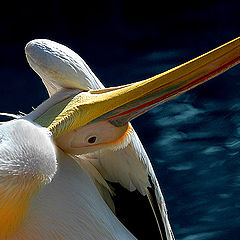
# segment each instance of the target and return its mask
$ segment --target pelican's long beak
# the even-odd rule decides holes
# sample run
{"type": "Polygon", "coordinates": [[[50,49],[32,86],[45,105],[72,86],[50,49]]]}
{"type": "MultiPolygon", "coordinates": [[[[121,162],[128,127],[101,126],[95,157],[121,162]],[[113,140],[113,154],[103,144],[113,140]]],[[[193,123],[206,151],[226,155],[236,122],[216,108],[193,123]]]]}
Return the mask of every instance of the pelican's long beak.
{"type": "Polygon", "coordinates": [[[54,120],[49,127],[55,138],[84,125],[101,120],[108,120],[116,126],[122,126],[127,122],[155,106],[187,91],[225,71],[240,62],[240,37],[233,40],[213,50],[190,61],[163,73],[155,76],[146,80],[115,88],[82,92],[75,96],[66,106],[63,110],[54,120]]]}

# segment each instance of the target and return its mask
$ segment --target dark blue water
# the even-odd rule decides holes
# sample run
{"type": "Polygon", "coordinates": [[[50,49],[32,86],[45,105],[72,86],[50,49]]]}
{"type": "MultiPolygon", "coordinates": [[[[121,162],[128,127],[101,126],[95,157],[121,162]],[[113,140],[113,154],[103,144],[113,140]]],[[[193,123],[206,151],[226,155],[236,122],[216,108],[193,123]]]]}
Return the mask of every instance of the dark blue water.
{"type": "MultiPolygon", "coordinates": [[[[239,36],[239,1],[205,1],[189,3],[189,1],[169,2],[150,1],[145,2],[137,1],[99,1],[85,2],[78,8],[71,2],[63,4],[56,1],[41,2],[38,6],[20,2],[14,9],[11,3],[2,8],[1,20],[0,59],[0,111],[16,113],[20,111],[27,113],[48,97],[40,80],[28,66],[23,51],[27,41],[36,38],[48,38],[66,44],[82,56],[106,86],[114,86],[140,80],[169,69],[239,36]]],[[[239,240],[240,230],[240,77],[240,67],[238,66],[205,84],[154,109],[132,122],[140,137],[152,161],[168,206],[171,223],[177,239],[182,240],[239,240]]]]}
{"type": "MultiPolygon", "coordinates": [[[[170,216],[177,239],[191,240],[196,239],[239,239],[240,209],[239,199],[240,195],[240,126],[240,103],[239,93],[240,67],[236,68],[198,88],[156,108],[137,121],[137,130],[151,157],[166,199],[170,216]]],[[[181,49],[173,52],[156,52],[148,55],[143,59],[150,62],[162,58],[166,61],[171,61],[173,55],[181,54],[188,51],[181,49]]]]}

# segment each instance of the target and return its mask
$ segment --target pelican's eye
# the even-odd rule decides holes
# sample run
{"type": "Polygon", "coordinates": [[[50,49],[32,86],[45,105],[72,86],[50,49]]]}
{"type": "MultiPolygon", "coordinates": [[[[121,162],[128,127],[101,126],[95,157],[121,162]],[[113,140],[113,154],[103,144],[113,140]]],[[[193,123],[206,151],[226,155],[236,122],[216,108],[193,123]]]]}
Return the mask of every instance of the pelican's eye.
{"type": "Polygon", "coordinates": [[[88,138],[88,143],[90,144],[94,144],[95,143],[97,139],[96,136],[90,136],[92,137],[88,138]]]}

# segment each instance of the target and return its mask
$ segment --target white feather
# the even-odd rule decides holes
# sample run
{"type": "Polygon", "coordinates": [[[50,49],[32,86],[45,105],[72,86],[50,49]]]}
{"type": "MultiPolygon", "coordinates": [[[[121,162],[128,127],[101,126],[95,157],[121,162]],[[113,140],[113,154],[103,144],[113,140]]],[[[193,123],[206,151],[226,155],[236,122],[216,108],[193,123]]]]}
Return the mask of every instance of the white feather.
{"type": "Polygon", "coordinates": [[[33,69],[42,79],[47,89],[50,96],[57,92],[61,91],[63,89],[78,89],[83,90],[103,88],[102,84],[81,57],[70,49],[65,46],[55,42],[45,39],[37,39],[31,41],[26,45],[25,50],[26,56],[29,64],[33,69]]]}
{"type": "Polygon", "coordinates": [[[57,169],[57,165],[55,153],[54,146],[50,138],[51,133],[45,128],[39,127],[25,120],[17,119],[5,123],[0,126],[0,171],[4,172],[8,172],[8,174],[20,175],[24,175],[31,174],[36,176],[43,177],[42,176],[50,181],[53,177],[57,169]]]}

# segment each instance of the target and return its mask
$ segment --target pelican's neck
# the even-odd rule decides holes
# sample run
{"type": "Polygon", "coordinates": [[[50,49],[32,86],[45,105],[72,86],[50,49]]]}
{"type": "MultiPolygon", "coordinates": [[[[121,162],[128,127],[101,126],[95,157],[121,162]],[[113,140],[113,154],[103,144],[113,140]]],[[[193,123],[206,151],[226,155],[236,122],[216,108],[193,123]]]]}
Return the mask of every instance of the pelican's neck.
{"type": "Polygon", "coordinates": [[[24,235],[24,239],[36,239],[41,240],[49,239],[56,240],[54,239],[69,240],[81,239],[96,240],[94,239],[102,240],[106,239],[110,240],[117,239],[135,239],[132,235],[119,221],[109,208],[100,195],[95,185],[92,180],[83,168],[72,158],[59,150],[58,153],[58,171],[51,183],[42,188],[37,196],[32,202],[29,212],[29,214],[22,228],[12,240],[19,239],[17,238],[24,235]]]}

